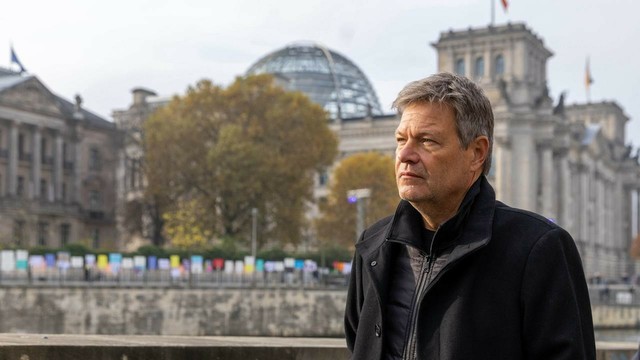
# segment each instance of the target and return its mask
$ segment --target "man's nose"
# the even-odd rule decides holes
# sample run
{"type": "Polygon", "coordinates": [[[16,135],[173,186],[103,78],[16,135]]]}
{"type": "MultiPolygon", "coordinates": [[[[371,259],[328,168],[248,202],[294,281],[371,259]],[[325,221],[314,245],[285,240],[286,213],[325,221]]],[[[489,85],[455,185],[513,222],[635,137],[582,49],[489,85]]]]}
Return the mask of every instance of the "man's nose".
{"type": "Polygon", "coordinates": [[[419,162],[419,157],[415,147],[415,142],[409,141],[404,144],[398,147],[396,151],[396,155],[398,160],[403,163],[411,163],[411,164],[419,162]]]}

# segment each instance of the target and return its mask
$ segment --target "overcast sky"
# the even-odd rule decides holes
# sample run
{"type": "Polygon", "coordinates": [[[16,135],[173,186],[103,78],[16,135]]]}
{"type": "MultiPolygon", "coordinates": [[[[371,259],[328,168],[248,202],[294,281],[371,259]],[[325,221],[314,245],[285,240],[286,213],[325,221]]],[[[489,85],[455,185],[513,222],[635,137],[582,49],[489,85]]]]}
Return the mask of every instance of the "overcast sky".
{"type": "MultiPolygon", "coordinates": [[[[260,57],[295,41],[315,41],[346,56],[360,67],[372,83],[386,112],[395,96],[404,84],[437,71],[435,50],[430,46],[442,31],[489,25],[491,4],[489,0],[276,0],[269,1],[249,0],[200,1],[134,0],[121,1],[73,0],[41,1],[21,0],[2,3],[0,7],[0,66],[10,66],[10,42],[24,66],[54,92],[70,100],[78,93],[84,98],[84,106],[110,120],[113,109],[126,109],[131,103],[130,89],[141,86],[151,89],[163,97],[184,92],[188,86],[205,77],[225,86],[244,72],[260,57]]],[[[627,140],[640,147],[640,0],[509,0],[508,13],[504,11],[496,0],[496,23],[525,22],[555,55],[548,61],[548,80],[551,95],[555,100],[563,89],[568,91],[567,103],[586,102],[584,79],[586,57],[590,57],[593,83],[591,91],[591,101],[615,100],[632,120],[627,125],[627,140]]]]}

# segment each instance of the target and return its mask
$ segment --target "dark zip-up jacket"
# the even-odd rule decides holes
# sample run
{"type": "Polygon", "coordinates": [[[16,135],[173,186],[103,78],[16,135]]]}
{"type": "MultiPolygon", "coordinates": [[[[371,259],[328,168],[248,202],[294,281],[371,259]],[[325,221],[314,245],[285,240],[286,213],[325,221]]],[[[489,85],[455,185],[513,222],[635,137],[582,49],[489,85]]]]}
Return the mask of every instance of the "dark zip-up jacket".
{"type": "MultiPolygon", "coordinates": [[[[406,355],[414,355],[406,349],[408,343],[415,345],[415,357],[421,360],[503,359],[507,360],[530,359],[595,359],[595,345],[589,297],[580,258],[572,238],[567,232],[550,221],[533,213],[509,207],[495,200],[495,193],[482,175],[468,192],[457,215],[440,226],[433,238],[436,250],[431,255],[431,277],[417,297],[407,324],[407,334],[411,333],[411,317],[415,317],[415,342],[406,338],[401,345],[406,355]]],[[[394,216],[382,220],[365,230],[357,244],[350,281],[345,316],[346,341],[353,359],[374,360],[385,356],[385,344],[387,340],[399,341],[400,337],[385,332],[392,320],[383,313],[395,294],[388,293],[395,275],[389,271],[398,247],[421,238],[423,222],[419,213],[407,202],[401,201],[394,216]]]]}

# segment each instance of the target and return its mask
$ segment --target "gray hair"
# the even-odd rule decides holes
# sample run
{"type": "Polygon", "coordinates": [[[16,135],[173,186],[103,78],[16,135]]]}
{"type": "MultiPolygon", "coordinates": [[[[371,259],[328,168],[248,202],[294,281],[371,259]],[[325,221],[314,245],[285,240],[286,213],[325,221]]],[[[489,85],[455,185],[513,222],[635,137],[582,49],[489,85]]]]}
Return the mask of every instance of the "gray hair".
{"type": "Polygon", "coordinates": [[[470,143],[479,136],[487,136],[489,143],[488,153],[483,166],[483,172],[486,176],[490,171],[493,140],[494,117],[490,102],[480,87],[472,81],[462,76],[444,72],[435,74],[423,79],[409,83],[402,89],[393,103],[393,108],[397,109],[400,116],[409,105],[416,103],[438,103],[447,105],[454,111],[458,138],[463,149],[467,149],[470,143]]]}

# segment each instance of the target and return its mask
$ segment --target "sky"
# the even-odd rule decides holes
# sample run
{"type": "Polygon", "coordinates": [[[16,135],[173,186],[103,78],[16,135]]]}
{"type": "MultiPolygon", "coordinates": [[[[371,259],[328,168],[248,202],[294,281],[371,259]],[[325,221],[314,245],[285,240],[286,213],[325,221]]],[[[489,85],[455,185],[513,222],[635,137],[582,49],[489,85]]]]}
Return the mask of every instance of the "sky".
{"type": "MultiPolygon", "coordinates": [[[[0,66],[10,67],[10,44],[29,73],[35,75],[53,92],[70,100],[80,93],[86,108],[110,120],[113,110],[127,108],[132,101],[130,90],[138,86],[151,89],[163,97],[184,93],[187,87],[205,78],[226,86],[264,55],[295,42],[310,41],[319,43],[346,56],[361,68],[375,88],[384,112],[391,112],[390,105],[398,91],[408,82],[437,72],[436,53],[430,44],[437,41],[441,32],[487,26],[491,20],[491,0],[281,0],[189,0],[183,1],[151,0],[69,0],[47,1],[21,0],[2,3],[0,7],[0,66]]],[[[586,102],[585,65],[588,56],[592,76],[591,101],[616,101],[631,119],[627,124],[627,141],[640,148],[640,29],[638,22],[640,0],[509,0],[508,12],[503,11],[499,0],[495,0],[495,25],[525,22],[555,55],[548,60],[548,82],[551,96],[556,100],[562,91],[568,91],[567,104],[586,102]]]]}

